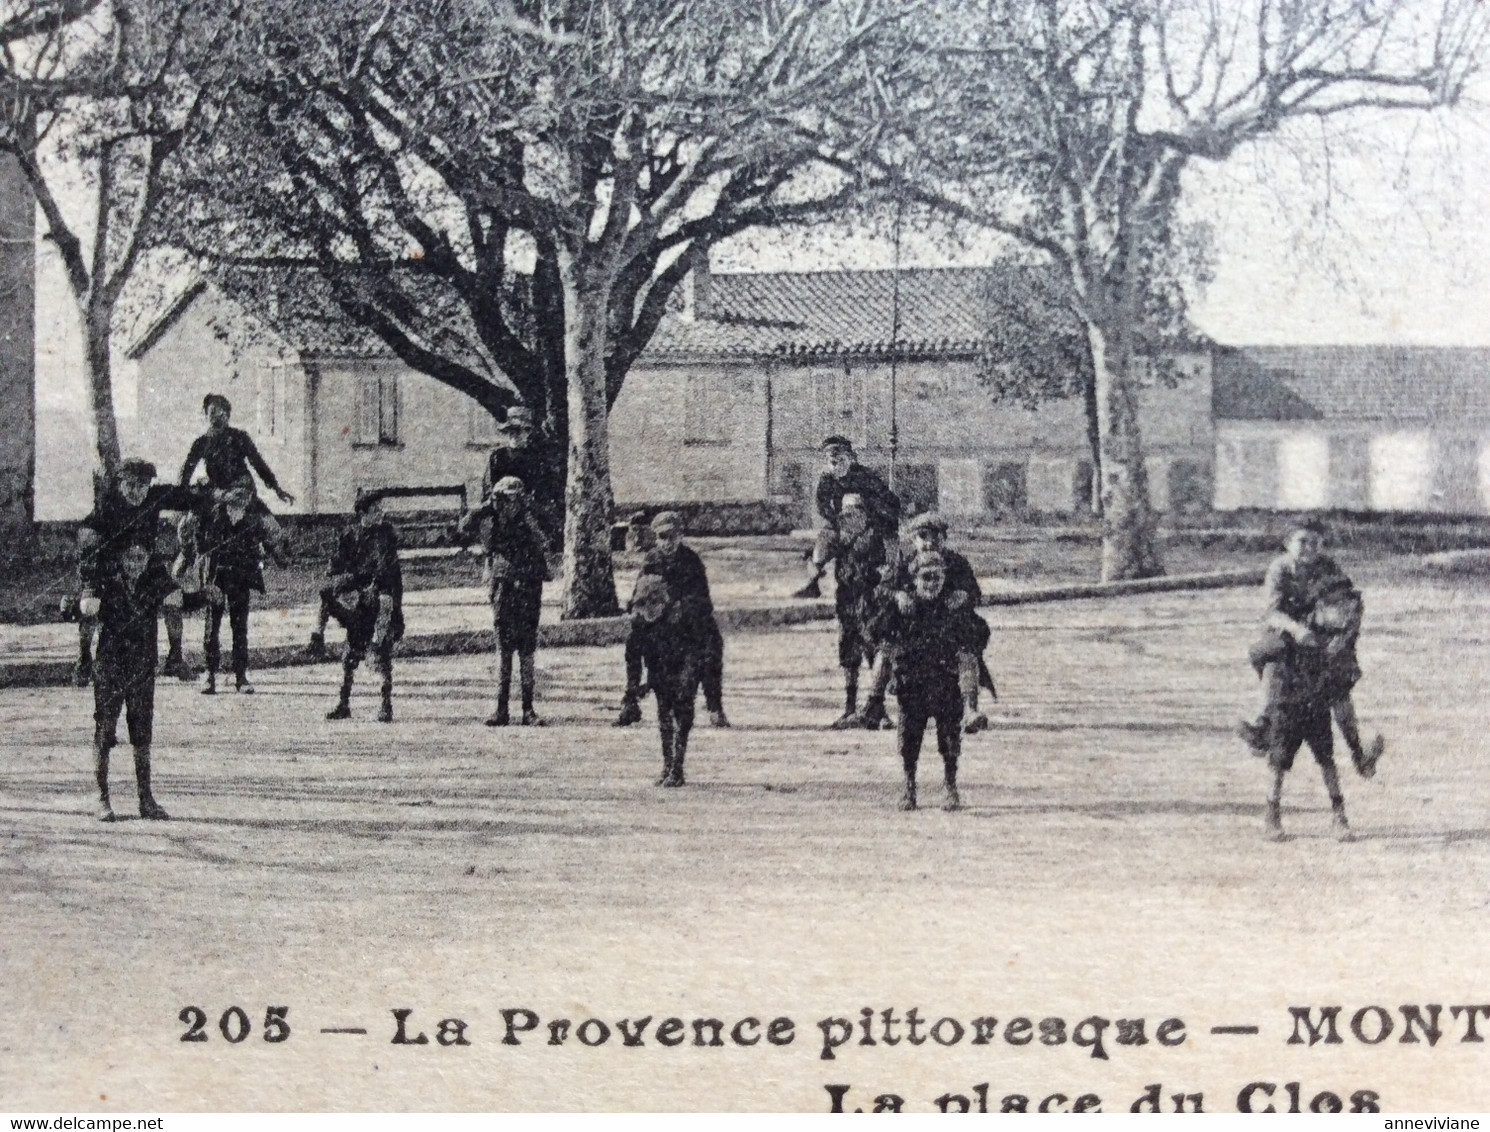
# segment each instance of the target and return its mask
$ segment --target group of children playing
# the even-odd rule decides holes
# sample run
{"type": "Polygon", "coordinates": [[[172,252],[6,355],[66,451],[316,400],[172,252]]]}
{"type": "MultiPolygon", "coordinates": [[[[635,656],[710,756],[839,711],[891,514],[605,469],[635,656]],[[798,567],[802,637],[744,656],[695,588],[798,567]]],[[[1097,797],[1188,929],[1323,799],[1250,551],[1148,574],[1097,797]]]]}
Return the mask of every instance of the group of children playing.
{"type": "MultiPolygon", "coordinates": [[[[142,460],[125,460],[116,483],[102,491],[80,533],[80,615],[98,625],[97,653],[87,658],[95,691],[95,757],[100,819],[113,820],[107,769],[121,712],[133,747],[141,817],[167,818],[150,789],[150,755],[157,656],[156,619],[165,620],[169,645],[163,673],[189,679],[181,648],[183,614],[205,609],[205,693],[215,693],[224,612],[232,635],[231,666],[239,693],[253,693],[247,672],[248,611],[253,590],[263,591],[262,558],[285,562],[280,527],[256,496],[250,468],[287,501],[247,434],[230,427],[227,399],[211,394],[203,404],[209,431],[193,445],[178,485],[154,485],[155,467],[142,460]],[[156,545],[162,512],[179,512],[178,551],[169,563],[156,545]],[[206,483],[190,484],[198,462],[206,465],[206,483]]],[[[890,727],[884,699],[892,684],[899,704],[898,749],[905,777],[901,809],[917,809],[917,765],[926,730],[933,725],[943,765],[943,809],[960,809],[957,773],[963,735],[988,729],[978,690],[995,691],[985,659],[990,628],[975,611],[982,594],[969,561],[946,547],[947,524],[931,513],[908,523],[909,545],[899,542],[900,501],[875,473],[857,464],[850,441],[834,436],[824,442],[826,465],[816,499],[825,524],[811,552],[812,575],[799,596],[813,596],[831,563],[846,703],[833,729],[890,727]],[[859,675],[866,665],[870,676],[861,707],[859,675]]],[[[1325,778],[1339,835],[1350,836],[1332,750],[1332,723],[1339,724],[1360,775],[1371,778],[1385,747],[1381,736],[1363,746],[1350,694],[1361,673],[1354,652],[1364,606],[1359,593],[1322,547],[1322,529],[1308,522],[1290,534],[1286,553],[1268,569],[1266,633],[1250,657],[1263,682],[1262,711],[1241,733],[1273,770],[1266,820],[1268,836],[1281,840],[1281,785],[1299,747],[1307,742],[1325,778]]],[[[713,726],[729,727],[722,703],[723,644],[702,559],[683,543],[680,516],[664,510],[646,526],[647,547],[629,607],[631,623],[625,650],[626,683],[617,727],[641,720],[640,699],[650,692],[656,701],[663,765],[658,785],[680,788],[699,689],[713,726]]],[[[481,504],[464,515],[451,533],[462,545],[480,539],[486,558],[499,664],[497,703],[487,725],[508,726],[514,655],[518,663],[522,726],[542,726],[534,705],[534,666],[543,583],[550,579],[551,536],[531,492],[518,475],[496,473],[481,504]]],[[[392,654],[404,628],[397,538],[378,492],[363,492],[331,558],[312,649],[324,654],[326,625],[334,618],[347,630],[339,697],[327,719],[349,719],[355,671],[370,654],[380,679],[379,721],[392,721],[392,654]]],[[[514,458],[502,449],[503,472],[514,458]]]]}

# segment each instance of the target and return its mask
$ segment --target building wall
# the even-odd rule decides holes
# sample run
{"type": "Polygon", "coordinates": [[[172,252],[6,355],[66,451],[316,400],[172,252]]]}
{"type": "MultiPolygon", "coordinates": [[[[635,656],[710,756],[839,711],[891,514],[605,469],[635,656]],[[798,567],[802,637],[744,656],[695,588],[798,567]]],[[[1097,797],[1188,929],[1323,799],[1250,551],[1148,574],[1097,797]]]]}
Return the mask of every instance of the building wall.
{"type": "Polygon", "coordinates": [[[231,423],[249,433],[282,487],[298,498],[291,511],[311,511],[306,425],[305,375],[297,360],[274,336],[209,287],[138,361],[138,409],[127,455],[140,455],[155,462],[161,477],[174,482],[192,441],[206,429],[201,400],[210,392],[226,395],[233,407],[231,423]]]}
{"type": "Polygon", "coordinates": [[[759,366],[703,362],[693,365],[638,365],[628,376],[610,415],[611,462],[614,497],[619,502],[760,500],[769,495],[766,475],[769,375],[759,366]]]}
{"type": "MultiPolygon", "coordinates": [[[[933,506],[958,518],[983,519],[1034,513],[1063,514],[1086,508],[1092,475],[1083,404],[1075,398],[1044,402],[1033,408],[993,400],[978,380],[973,361],[914,361],[896,367],[893,416],[898,431],[897,486],[913,510],[933,506]]],[[[771,490],[801,496],[815,482],[820,462],[818,446],[824,436],[839,432],[853,440],[865,464],[882,467],[888,464],[892,407],[890,370],[888,364],[828,363],[777,367],[772,374],[773,400],[771,490]]],[[[1140,394],[1140,425],[1148,458],[1151,498],[1158,509],[1209,507],[1213,449],[1210,358],[1198,354],[1182,362],[1188,376],[1175,387],[1146,386],[1140,394]]]]}
{"type": "Polygon", "coordinates": [[[1248,508],[1291,510],[1326,509],[1479,513],[1490,511],[1490,435],[1470,430],[1402,428],[1387,424],[1330,424],[1314,422],[1219,421],[1216,427],[1216,509],[1225,510],[1248,508]]]}
{"type": "Polygon", "coordinates": [[[319,361],[310,366],[308,388],[309,423],[316,459],[308,496],[313,510],[323,513],[350,513],[359,488],[466,486],[470,503],[478,502],[487,456],[493,444],[489,415],[479,410],[472,400],[392,360],[348,359],[319,361]],[[391,403],[395,423],[382,422],[381,437],[372,425],[370,384],[381,383],[383,413],[391,403]]]}
{"type": "Polygon", "coordinates": [[[35,516],[34,481],[36,461],[35,297],[35,207],[31,192],[12,157],[0,157],[0,526],[29,523],[35,516]]]}

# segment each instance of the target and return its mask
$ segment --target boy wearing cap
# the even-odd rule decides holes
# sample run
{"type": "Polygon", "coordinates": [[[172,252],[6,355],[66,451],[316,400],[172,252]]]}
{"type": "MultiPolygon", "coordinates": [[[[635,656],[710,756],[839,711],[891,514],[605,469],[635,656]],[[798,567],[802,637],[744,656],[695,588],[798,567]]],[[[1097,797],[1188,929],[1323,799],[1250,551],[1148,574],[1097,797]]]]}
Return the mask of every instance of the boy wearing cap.
{"type": "MultiPolygon", "coordinates": [[[[826,549],[835,571],[835,612],[839,626],[838,656],[844,679],[845,703],[844,713],[829,726],[836,730],[865,726],[857,708],[860,668],[866,663],[873,664],[877,650],[873,635],[879,620],[877,598],[887,555],[884,537],[870,522],[864,502],[858,495],[850,493],[843,497],[835,529],[826,540],[826,549]]],[[[883,717],[882,698],[879,711],[883,717]]]]}
{"type": "Polygon", "coordinates": [[[895,539],[901,515],[901,501],[877,474],[858,464],[852,444],[846,437],[835,435],[825,439],[822,444],[825,467],[817,482],[815,496],[816,507],[824,523],[810,557],[810,576],[807,584],[793,595],[802,598],[820,597],[820,582],[831,556],[831,536],[837,532],[844,499],[848,494],[858,497],[871,527],[887,541],[895,539]]]}
{"type": "Polygon", "coordinates": [[[209,486],[217,491],[226,491],[241,480],[248,479],[252,488],[251,468],[284,504],[294,504],[294,496],[281,488],[276,478],[247,433],[230,425],[231,404],[225,396],[213,392],[203,399],[203,412],[208,422],[207,432],[198,437],[191,446],[180,473],[179,482],[182,487],[189,485],[198,463],[204,464],[209,486]]]}
{"type": "MultiPolygon", "coordinates": [[[[919,554],[940,554],[946,571],[944,588],[950,608],[965,612],[974,648],[961,654],[959,679],[966,710],[964,729],[968,735],[987,730],[990,722],[979,708],[980,685],[996,697],[996,689],[983,656],[991,637],[987,622],[974,611],[983,596],[975,574],[966,557],[946,547],[947,523],[936,514],[927,512],[915,517],[908,525],[911,541],[910,551],[898,545],[885,577],[883,602],[895,602],[904,611],[908,611],[913,598],[914,582],[912,563],[919,554]]],[[[876,658],[869,693],[861,717],[862,725],[873,730],[884,717],[884,698],[890,675],[890,660],[887,650],[882,648],[876,658]]]]}
{"type": "MultiPolygon", "coordinates": [[[[83,597],[89,596],[102,573],[116,570],[118,556],[130,546],[142,546],[156,563],[165,568],[158,552],[158,539],[163,511],[189,512],[200,503],[198,493],[188,488],[155,483],[156,467],[145,459],[131,458],[123,461],[115,484],[101,492],[91,513],[81,524],[78,537],[80,590],[83,597]]],[[[178,607],[167,606],[163,611],[169,646],[163,673],[187,678],[182,651],[182,623],[178,607]]],[[[92,666],[88,648],[92,635],[91,619],[80,615],[80,652],[77,674],[79,684],[84,684],[92,666]]]]}
{"type": "Polygon", "coordinates": [[[534,709],[535,661],[543,584],[552,577],[548,564],[549,543],[532,509],[523,482],[513,475],[497,480],[484,504],[463,516],[457,526],[457,540],[464,543],[482,533],[490,571],[489,599],[492,605],[499,664],[498,696],[495,712],[485,721],[488,726],[508,726],[513,654],[519,657],[522,721],[525,726],[543,725],[534,709]]]}
{"type": "Polygon", "coordinates": [[[899,807],[903,810],[917,809],[916,770],[927,724],[934,719],[938,748],[944,768],[944,810],[960,809],[957,776],[964,702],[959,684],[960,655],[973,647],[972,631],[965,610],[949,602],[945,561],[939,553],[918,554],[912,565],[913,585],[907,604],[893,603],[885,612],[887,638],[894,646],[891,657],[899,706],[898,745],[905,777],[905,790],[899,807]]]}
{"type": "MultiPolygon", "coordinates": [[[[722,705],[723,639],[714,613],[705,566],[696,552],[682,542],[681,518],[674,512],[664,511],[654,516],[650,525],[655,546],[644,555],[640,575],[660,577],[667,585],[678,618],[687,623],[692,637],[703,643],[699,675],[712,727],[730,727],[722,705]]],[[[628,642],[626,653],[626,689],[616,726],[626,726],[640,720],[639,695],[642,662],[638,651],[628,642]]]]}
{"type": "Polygon", "coordinates": [[[489,453],[483,479],[482,499],[490,498],[494,486],[504,478],[515,477],[523,484],[527,492],[529,505],[551,545],[559,543],[562,529],[562,517],[553,506],[554,494],[558,487],[554,470],[541,448],[534,443],[535,421],[532,410],[523,405],[515,405],[509,409],[499,429],[504,442],[489,453]]]}
{"type": "Polygon", "coordinates": [[[174,590],[174,583],[162,564],[139,542],[129,542],[93,575],[92,588],[79,602],[83,613],[98,620],[100,628],[94,669],[95,727],[93,744],[98,801],[97,816],[104,821],[114,821],[109,792],[109,751],[117,744],[116,733],[119,716],[123,711],[134,756],[140,817],[163,821],[169,816],[152,794],[150,753],[153,729],[154,684],[157,660],[157,620],[163,599],[174,590]]]}
{"type": "Polygon", "coordinates": [[[327,715],[328,720],[350,719],[350,699],[356,669],[371,650],[374,667],[381,677],[378,722],[392,722],[392,651],[405,630],[401,606],[402,581],[396,532],[384,516],[381,493],[359,493],[354,505],[356,520],[342,532],[328,567],[329,582],[322,592],[323,601],[347,633],[338,703],[327,715]]]}
{"type": "Polygon", "coordinates": [[[283,568],[288,562],[278,524],[258,500],[251,480],[243,478],[227,488],[207,510],[196,534],[197,552],[203,563],[202,580],[207,596],[204,639],[206,666],[199,689],[206,695],[216,693],[216,674],[221,658],[221,629],[224,612],[228,617],[232,641],[231,662],[237,692],[250,695],[255,691],[248,679],[248,621],[253,591],[265,592],[261,558],[267,555],[283,568]]]}
{"type": "MultiPolygon", "coordinates": [[[[694,616],[690,616],[667,582],[657,574],[640,574],[630,604],[632,626],[627,648],[645,667],[649,689],[656,698],[658,723],[663,757],[663,772],[656,785],[673,788],[685,786],[684,762],[695,713],[695,701],[709,645],[703,624],[694,616]]],[[[635,691],[638,696],[647,690],[639,687],[635,691]]]]}
{"type": "Polygon", "coordinates": [[[1255,752],[1266,756],[1274,775],[1267,805],[1266,833],[1274,840],[1282,840],[1281,811],[1282,782],[1299,747],[1307,742],[1319,766],[1331,799],[1335,831],[1343,840],[1351,837],[1333,754],[1332,720],[1339,724],[1359,774],[1370,779],[1386,746],[1378,734],[1368,750],[1361,741],[1351,693],[1361,674],[1355,651],[1364,606],[1359,593],[1334,560],[1323,553],[1323,526],[1311,519],[1289,533],[1284,553],[1270,565],[1265,582],[1267,601],[1263,638],[1250,649],[1250,660],[1262,680],[1263,706],[1258,721],[1242,723],[1241,732],[1255,752]]]}

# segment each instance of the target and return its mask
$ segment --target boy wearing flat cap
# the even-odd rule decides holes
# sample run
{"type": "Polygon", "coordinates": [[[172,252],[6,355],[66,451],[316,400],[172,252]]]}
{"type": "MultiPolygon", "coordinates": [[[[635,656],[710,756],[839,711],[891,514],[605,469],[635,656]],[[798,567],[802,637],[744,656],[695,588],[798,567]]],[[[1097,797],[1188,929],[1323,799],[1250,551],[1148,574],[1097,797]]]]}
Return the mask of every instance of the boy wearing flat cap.
{"type": "Polygon", "coordinates": [[[104,821],[114,821],[109,789],[109,751],[117,744],[116,731],[120,713],[124,713],[134,757],[140,817],[162,821],[169,816],[154,798],[151,786],[151,753],[157,649],[157,620],[162,602],[176,587],[163,565],[139,542],[125,544],[93,576],[92,587],[79,602],[83,613],[98,620],[100,628],[93,676],[95,704],[94,762],[98,797],[97,816],[104,821]]]}
{"type": "Polygon", "coordinates": [[[701,622],[688,614],[666,581],[657,574],[642,574],[638,578],[630,604],[632,627],[627,647],[645,667],[648,685],[634,689],[637,696],[649,689],[656,698],[658,723],[663,759],[663,772],[656,785],[672,788],[685,786],[684,762],[695,713],[696,695],[710,645],[701,622]]]}
{"type": "Polygon", "coordinates": [[[917,809],[916,770],[927,724],[934,720],[938,750],[942,757],[944,774],[944,810],[960,809],[957,775],[964,703],[959,684],[960,655],[975,647],[967,611],[949,602],[946,562],[939,553],[918,554],[911,565],[913,585],[908,602],[892,604],[885,612],[885,638],[894,645],[891,656],[899,707],[898,746],[905,777],[905,788],[900,805],[901,810],[917,809]]]}
{"type": "MultiPolygon", "coordinates": [[[[885,574],[882,603],[897,603],[905,611],[913,598],[914,580],[911,565],[917,555],[940,554],[946,570],[945,590],[950,607],[965,613],[976,649],[965,653],[960,658],[960,679],[966,711],[964,730],[969,734],[987,730],[989,722],[979,706],[980,685],[996,698],[996,690],[984,657],[991,635],[987,622],[974,611],[982,596],[973,568],[964,556],[946,547],[947,523],[938,515],[929,512],[913,517],[908,526],[912,547],[898,546],[885,574]]],[[[889,682],[890,666],[888,653],[883,647],[876,658],[865,708],[860,713],[863,726],[873,730],[884,716],[884,697],[889,682]]]]}
{"type": "MultiPolygon", "coordinates": [[[[118,556],[131,545],[146,548],[153,561],[164,567],[164,560],[157,551],[162,512],[189,512],[199,505],[200,497],[193,489],[155,483],[156,466],[145,459],[129,458],[122,463],[115,485],[101,493],[92,512],[81,524],[78,535],[80,592],[85,597],[95,588],[101,573],[116,570],[118,556]]],[[[167,628],[169,650],[163,673],[185,678],[187,674],[182,653],[182,625],[179,609],[167,605],[162,612],[167,628]]],[[[80,652],[77,670],[77,683],[85,685],[92,669],[91,644],[93,619],[80,616],[80,652]]]]}
{"type": "Polygon", "coordinates": [[[282,568],[288,561],[279,524],[258,499],[251,479],[245,477],[218,494],[218,499],[206,508],[195,536],[197,552],[203,564],[202,579],[209,596],[205,616],[204,643],[206,666],[200,689],[203,694],[216,694],[216,675],[221,657],[221,631],[224,614],[228,617],[231,636],[231,663],[237,692],[250,695],[255,691],[248,679],[248,633],[252,592],[264,593],[263,557],[270,557],[282,568]]]}
{"type": "Polygon", "coordinates": [[[509,408],[499,427],[502,442],[489,453],[483,477],[482,498],[489,499],[496,484],[505,478],[515,477],[524,485],[529,505],[550,545],[558,545],[561,540],[562,516],[551,503],[560,493],[557,472],[542,447],[535,442],[536,421],[532,410],[520,404],[509,408]]]}
{"type": "Polygon", "coordinates": [[[207,431],[194,441],[182,466],[179,482],[183,487],[189,485],[198,465],[204,465],[209,487],[218,492],[227,491],[241,480],[248,479],[252,490],[251,468],[282,503],[294,504],[294,496],[281,487],[251,438],[247,433],[230,425],[231,405],[227,397],[217,393],[210,393],[203,399],[203,411],[208,423],[207,431]]]}
{"type": "Polygon", "coordinates": [[[895,539],[901,515],[901,502],[880,476],[859,464],[851,442],[843,436],[834,435],[826,438],[821,444],[825,467],[817,482],[815,500],[823,525],[811,555],[809,581],[793,595],[800,598],[816,598],[820,596],[819,582],[830,558],[830,538],[838,532],[844,497],[851,495],[857,497],[871,527],[887,542],[895,539]]]}
{"type": "Polygon", "coordinates": [[[396,532],[383,515],[383,496],[376,491],[359,494],[355,503],[356,520],[342,532],[328,568],[329,581],[321,594],[333,616],[347,629],[342,681],[337,704],[326,716],[330,721],[350,718],[350,698],[356,669],[371,650],[374,667],[381,677],[378,722],[392,722],[392,651],[403,634],[402,581],[396,532]]]}
{"type": "Polygon", "coordinates": [[[513,475],[497,480],[484,504],[463,516],[457,527],[457,540],[465,542],[482,532],[491,581],[489,590],[499,663],[498,692],[495,712],[485,721],[488,726],[506,726],[510,721],[509,707],[514,653],[519,658],[522,726],[542,726],[534,707],[535,659],[544,582],[552,576],[548,565],[549,545],[522,481],[513,475]]]}
{"type": "MultiPolygon", "coordinates": [[[[682,522],[675,512],[663,511],[654,516],[650,525],[654,546],[644,556],[640,575],[658,577],[666,583],[678,618],[689,626],[690,635],[702,643],[699,677],[712,727],[730,727],[722,702],[723,639],[714,614],[706,569],[697,553],[682,542],[682,522]]],[[[641,675],[641,659],[629,642],[626,654],[626,690],[616,726],[627,726],[641,719],[637,691],[641,675]]]]}
{"type": "Polygon", "coordinates": [[[1323,526],[1313,518],[1292,529],[1285,543],[1285,552],[1270,565],[1265,582],[1267,601],[1263,637],[1251,648],[1249,659],[1262,680],[1263,705],[1259,720],[1242,724],[1240,732],[1257,754],[1266,756],[1274,775],[1267,806],[1266,833],[1271,839],[1282,840],[1281,797],[1283,779],[1299,747],[1307,742],[1319,766],[1331,799],[1335,834],[1346,841],[1351,837],[1333,754],[1332,720],[1339,725],[1359,774],[1370,779],[1386,746],[1379,734],[1367,749],[1362,743],[1351,692],[1362,674],[1355,654],[1364,607],[1361,595],[1333,559],[1323,553],[1323,526]]]}
{"type": "MultiPolygon", "coordinates": [[[[886,542],[880,531],[871,525],[864,500],[850,492],[842,498],[836,529],[828,533],[825,548],[835,571],[835,612],[839,626],[838,657],[843,673],[845,696],[844,713],[830,725],[830,729],[839,730],[866,726],[857,710],[860,668],[866,664],[873,665],[876,654],[876,630],[880,620],[877,600],[887,556],[886,542]]],[[[883,719],[883,698],[881,694],[878,719],[883,719]]]]}

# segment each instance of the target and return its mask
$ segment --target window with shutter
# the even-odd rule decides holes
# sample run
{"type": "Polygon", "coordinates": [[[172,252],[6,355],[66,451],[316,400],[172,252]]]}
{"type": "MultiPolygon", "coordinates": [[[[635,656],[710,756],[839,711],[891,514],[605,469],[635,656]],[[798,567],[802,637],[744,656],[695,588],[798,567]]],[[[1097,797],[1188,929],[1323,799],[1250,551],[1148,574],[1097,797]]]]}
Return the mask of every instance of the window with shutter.
{"type": "Polygon", "coordinates": [[[398,400],[397,377],[391,373],[379,378],[379,414],[378,443],[386,445],[395,445],[399,444],[398,421],[398,400]]]}
{"type": "Polygon", "coordinates": [[[377,445],[380,435],[380,380],[377,374],[358,375],[355,413],[354,443],[361,445],[377,445]]]}

